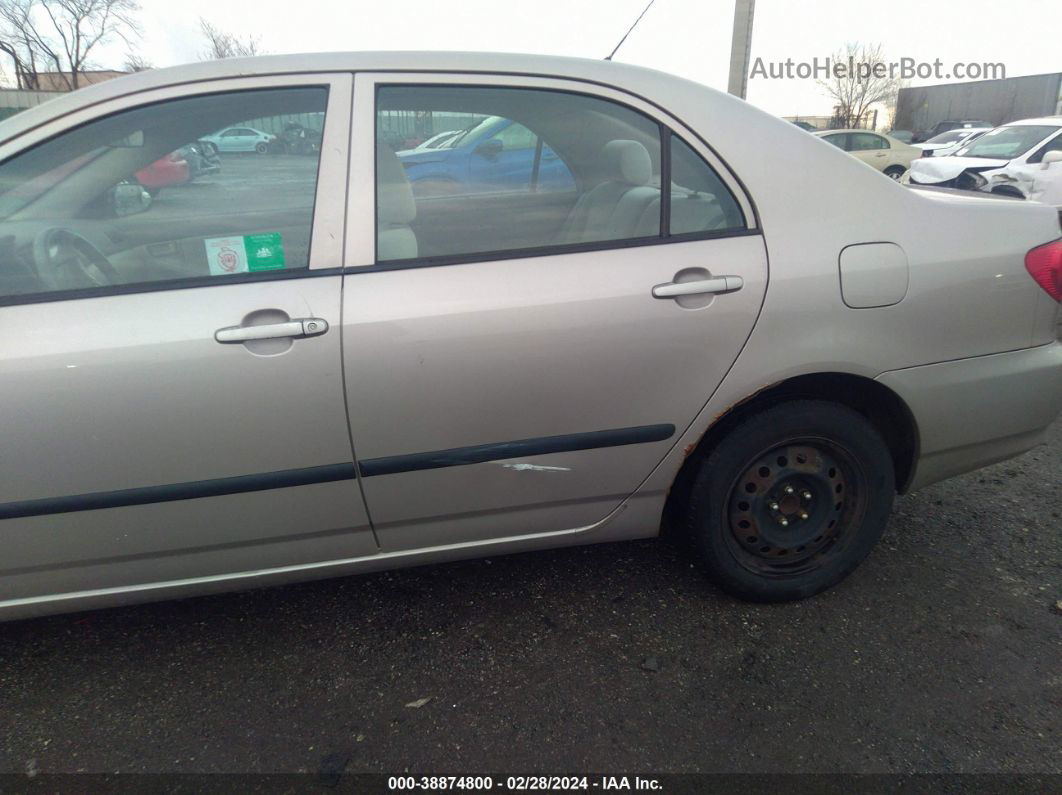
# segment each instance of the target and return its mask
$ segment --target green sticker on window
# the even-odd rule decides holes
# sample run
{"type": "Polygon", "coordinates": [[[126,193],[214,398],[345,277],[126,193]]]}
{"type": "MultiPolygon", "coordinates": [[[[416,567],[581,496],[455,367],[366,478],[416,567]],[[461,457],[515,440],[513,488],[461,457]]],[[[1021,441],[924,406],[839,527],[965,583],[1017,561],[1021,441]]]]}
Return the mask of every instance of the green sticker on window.
{"type": "Polygon", "coordinates": [[[267,233],[269,234],[248,235],[243,238],[249,272],[265,271],[283,269],[285,265],[282,237],[280,233],[267,233]]]}

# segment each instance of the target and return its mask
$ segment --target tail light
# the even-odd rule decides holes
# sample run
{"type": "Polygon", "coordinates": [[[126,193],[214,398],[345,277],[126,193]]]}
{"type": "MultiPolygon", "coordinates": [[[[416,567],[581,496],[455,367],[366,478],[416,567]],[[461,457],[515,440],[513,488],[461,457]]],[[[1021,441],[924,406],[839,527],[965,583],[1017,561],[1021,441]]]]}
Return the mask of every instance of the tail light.
{"type": "Polygon", "coordinates": [[[1062,302],[1062,239],[1032,249],[1025,256],[1025,267],[1034,280],[1056,301],[1062,302]]]}

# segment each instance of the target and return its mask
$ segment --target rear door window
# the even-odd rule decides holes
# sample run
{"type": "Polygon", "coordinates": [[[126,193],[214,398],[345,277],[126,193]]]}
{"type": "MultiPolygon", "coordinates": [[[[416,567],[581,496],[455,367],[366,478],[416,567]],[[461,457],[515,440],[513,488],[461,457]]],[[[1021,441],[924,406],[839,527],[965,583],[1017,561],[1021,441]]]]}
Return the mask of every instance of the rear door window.
{"type": "Polygon", "coordinates": [[[747,231],[747,219],[736,197],[716,171],[688,143],[659,122],[619,102],[570,91],[438,84],[420,85],[385,84],[375,89],[377,261],[406,260],[428,264],[469,256],[501,258],[579,248],[658,243],[670,237],[719,236],[747,231]],[[421,143],[456,127],[462,131],[435,149],[421,147],[421,143]]]}

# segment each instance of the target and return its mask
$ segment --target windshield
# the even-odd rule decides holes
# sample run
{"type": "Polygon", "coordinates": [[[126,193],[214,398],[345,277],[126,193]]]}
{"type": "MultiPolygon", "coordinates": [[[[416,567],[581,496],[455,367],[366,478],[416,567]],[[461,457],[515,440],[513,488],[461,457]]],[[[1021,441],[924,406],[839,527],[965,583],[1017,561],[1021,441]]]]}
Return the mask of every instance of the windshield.
{"type": "Polygon", "coordinates": [[[1058,132],[1062,127],[1042,125],[1018,125],[995,128],[978,137],[972,144],[956,153],[960,156],[1009,160],[1023,155],[1053,133],[1058,132]]]}
{"type": "Polygon", "coordinates": [[[942,133],[927,140],[925,143],[934,144],[940,144],[953,143],[962,139],[969,134],[969,129],[958,129],[942,133]]]}
{"type": "Polygon", "coordinates": [[[439,133],[433,136],[415,148],[421,150],[441,148],[451,139],[463,132],[459,130],[457,131],[452,130],[439,133]]]}

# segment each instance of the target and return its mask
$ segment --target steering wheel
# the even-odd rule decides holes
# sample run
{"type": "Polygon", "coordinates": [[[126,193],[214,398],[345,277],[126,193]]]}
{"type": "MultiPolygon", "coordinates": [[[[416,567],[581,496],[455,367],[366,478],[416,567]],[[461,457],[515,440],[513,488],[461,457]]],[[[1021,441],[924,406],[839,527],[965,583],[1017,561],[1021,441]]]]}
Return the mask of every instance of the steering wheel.
{"type": "Polygon", "coordinates": [[[32,247],[34,264],[41,281],[52,290],[76,289],[117,284],[123,281],[118,272],[101,251],[86,238],[68,229],[53,227],[41,231],[35,236],[32,247]]]}

